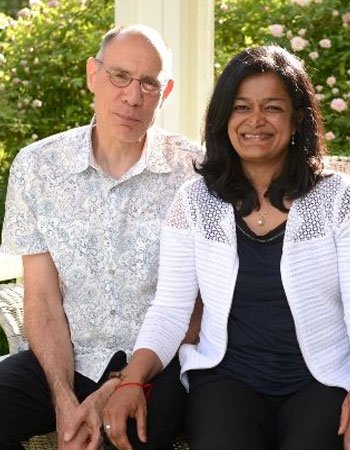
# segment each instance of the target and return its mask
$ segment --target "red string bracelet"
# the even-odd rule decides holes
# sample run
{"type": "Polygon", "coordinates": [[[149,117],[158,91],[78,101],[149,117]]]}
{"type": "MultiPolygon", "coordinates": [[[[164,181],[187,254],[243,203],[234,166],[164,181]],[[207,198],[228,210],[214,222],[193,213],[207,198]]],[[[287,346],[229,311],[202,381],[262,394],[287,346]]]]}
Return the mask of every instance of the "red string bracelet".
{"type": "Polygon", "coordinates": [[[144,383],[146,384],[135,382],[130,382],[128,383],[122,383],[116,386],[115,391],[123,387],[132,386],[140,387],[143,389],[145,396],[147,400],[150,398],[153,387],[154,386],[150,383],[144,383]]]}

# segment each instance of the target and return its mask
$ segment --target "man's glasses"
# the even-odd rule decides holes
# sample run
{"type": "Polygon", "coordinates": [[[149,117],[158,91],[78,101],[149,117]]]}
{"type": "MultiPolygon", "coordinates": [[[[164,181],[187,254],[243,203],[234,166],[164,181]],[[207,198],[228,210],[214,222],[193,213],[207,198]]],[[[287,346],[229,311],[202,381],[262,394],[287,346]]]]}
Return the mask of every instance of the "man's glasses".
{"type": "Polygon", "coordinates": [[[108,75],[111,83],[115,86],[121,88],[129,86],[133,80],[139,81],[142,91],[146,94],[154,95],[159,94],[166,82],[161,83],[159,80],[146,76],[141,78],[137,78],[132,76],[126,71],[117,69],[112,71],[105,68],[103,61],[101,59],[95,58],[95,61],[101,64],[104,70],[108,75]]]}

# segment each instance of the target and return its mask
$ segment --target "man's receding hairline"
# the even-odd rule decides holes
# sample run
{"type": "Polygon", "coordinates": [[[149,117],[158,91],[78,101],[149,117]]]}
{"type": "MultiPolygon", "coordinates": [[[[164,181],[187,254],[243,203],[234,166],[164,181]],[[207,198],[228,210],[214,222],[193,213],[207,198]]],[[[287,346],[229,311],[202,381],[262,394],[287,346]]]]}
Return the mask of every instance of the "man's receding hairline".
{"type": "Polygon", "coordinates": [[[106,48],[110,46],[113,42],[118,41],[118,39],[130,36],[139,36],[145,40],[145,42],[149,43],[161,60],[163,69],[168,75],[170,79],[172,76],[172,54],[170,49],[165,42],[161,34],[155,29],[146,25],[140,24],[134,24],[136,25],[117,26],[108,31],[104,36],[96,57],[101,58],[106,48]]]}

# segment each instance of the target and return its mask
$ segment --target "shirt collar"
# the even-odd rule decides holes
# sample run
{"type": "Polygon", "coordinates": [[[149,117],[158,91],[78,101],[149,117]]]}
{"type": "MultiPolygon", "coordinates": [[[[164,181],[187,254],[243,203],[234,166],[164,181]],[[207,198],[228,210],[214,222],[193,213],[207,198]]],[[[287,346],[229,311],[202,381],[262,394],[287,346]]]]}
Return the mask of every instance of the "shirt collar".
{"type": "Polygon", "coordinates": [[[70,148],[72,153],[70,159],[71,163],[70,165],[69,172],[73,174],[82,172],[86,170],[91,164],[91,155],[93,158],[92,143],[92,135],[93,129],[96,123],[95,117],[94,115],[90,123],[85,129],[83,136],[77,137],[81,139],[81,145],[79,146],[77,145],[70,148]]]}
{"type": "MultiPolygon", "coordinates": [[[[135,164],[130,170],[135,175],[146,169],[154,173],[168,173],[172,171],[165,157],[164,146],[166,142],[164,131],[153,125],[147,132],[146,138],[140,159],[135,164]]],[[[96,125],[96,119],[94,115],[82,138],[82,141],[80,151],[74,153],[71,159],[72,163],[69,171],[72,173],[79,173],[84,171],[90,167],[98,168],[98,165],[95,160],[92,147],[92,137],[93,129],[96,125]]]]}
{"type": "Polygon", "coordinates": [[[148,130],[147,134],[147,138],[145,143],[146,163],[146,167],[150,172],[157,173],[168,173],[172,171],[172,169],[167,162],[165,148],[167,144],[166,134],[159,127],[153,126],[148,130]]]}

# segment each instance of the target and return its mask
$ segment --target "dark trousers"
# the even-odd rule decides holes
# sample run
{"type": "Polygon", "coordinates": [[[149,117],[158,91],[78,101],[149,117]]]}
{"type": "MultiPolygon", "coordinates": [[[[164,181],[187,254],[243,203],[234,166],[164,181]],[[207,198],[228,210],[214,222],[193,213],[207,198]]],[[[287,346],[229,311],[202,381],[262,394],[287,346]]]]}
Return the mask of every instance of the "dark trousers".
{"type": "Polygon", "coordinates": [[[314,450],[343,450],[342,437],[337,435],[339,425],[341,406],[346,394],[344,389],[333,387],[329,387],[315,381],[311,382],[298,392],[281,398],[275,398],[261,395],[245,384],[231,378],[214,374],[209,370],[194,372],[190,378],[190,391],[188,403],[187,432],[189,438],[191,450],[314,450]]]}
{"type": "MultiPolygon", "coordinates": [[[[25,351],[4,359],[0,364],[0,450],[22,450],[25,448],[19,443],[35,435],[43,434],[56,430],[55,413],[46,379],[40,365],[31,351],[25,351]]],[[[187,402],[187,394],[179,380],[180,367],[176,357],[163,372],[154,378],[152,395],[148,405],[148,444],[143,444],[137,439],[135,425],[131,420],[128,429],[129,438],[133,442],[135,450],[154,450],[166,445],[170,440],[174,439],[181,426],[187,402]]],[[[116,352],[98,383],[76,372],[74,380],[74,390],[80,402],[97,389],[108,377],[109,372],[120,370],[126,365],[125,352],[116,352]]]]}

